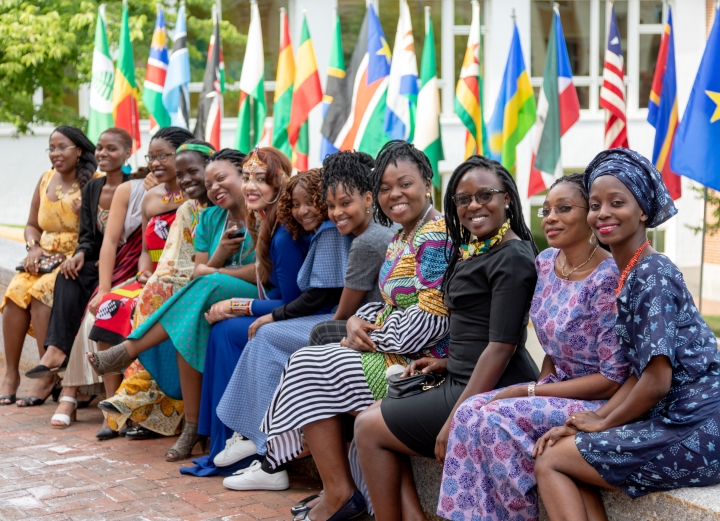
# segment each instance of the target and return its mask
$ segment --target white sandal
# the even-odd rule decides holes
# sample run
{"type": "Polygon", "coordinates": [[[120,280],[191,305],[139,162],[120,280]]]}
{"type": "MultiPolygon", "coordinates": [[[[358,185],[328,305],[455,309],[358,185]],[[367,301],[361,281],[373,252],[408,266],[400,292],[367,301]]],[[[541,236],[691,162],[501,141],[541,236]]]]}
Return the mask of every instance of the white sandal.
{"type": "Polygon", "coordinates": [[[72,423],[70,422],[76,421],[77,405],[78,403],[76,399],[71,397],[66,396],[62,396],[59,400],[59,402],[69,402],[74,404],[74,408],[70,415],[59,413],[54,414],[51,418],[51,427],[55,429],[64,429],[68,427],[72,423]],[[63,423],[63,425],[58,425],[52,424],[52,421],[58,421],[63,423]]]}

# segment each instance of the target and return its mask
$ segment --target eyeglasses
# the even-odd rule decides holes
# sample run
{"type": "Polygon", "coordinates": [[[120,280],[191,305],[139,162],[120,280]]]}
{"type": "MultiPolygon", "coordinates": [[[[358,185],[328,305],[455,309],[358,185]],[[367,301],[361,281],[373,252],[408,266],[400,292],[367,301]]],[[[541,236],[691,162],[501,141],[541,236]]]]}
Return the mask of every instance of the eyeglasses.
{"type": "Polygon", "coordinates": [[[495,194],[508,192],[502,190],[485,188],[478,191],[473,194],[463,193],[458,193],[452,196],[452,199],[458,208],[463,208],[470,205],[473,197],[478,204],[488,204],[492,199],[495,194]]]}
{"type": "Polygon", "coordinates": [[[148,155],[144,156],[148,166],[157,160],[159,163],[164,164],[170,156],[171,156],[175,155],[174,151],[173,153],[167,154],[160,154],[156,156],[148,155]]]}
{"type": "Polygon", "coordinates": [[[588,209],[588,207],[579,206],[579,205],[562,204],[551,207],[543,207],[538,209],[537,216],[540,218],[545,218],[549,216],[553,209],[554,209],[557,215],[568,214],[574,207],[579,208],[588,209]]]}
{"type": "Polygon", "coordinates": [[[72,146],[61,146],[56,148],[54,147],[50,147],[46,149],[46,153],[49,155],[54,153],[57,152],[64,153],[66,150],[78,148],[74,145],[72,146]]]}

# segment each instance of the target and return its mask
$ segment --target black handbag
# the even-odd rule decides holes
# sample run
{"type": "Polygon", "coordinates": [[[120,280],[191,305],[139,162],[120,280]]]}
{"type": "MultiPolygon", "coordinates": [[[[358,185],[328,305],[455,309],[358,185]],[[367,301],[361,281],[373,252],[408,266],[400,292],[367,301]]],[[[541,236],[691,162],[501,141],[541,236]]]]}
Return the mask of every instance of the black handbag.
{"type": "Polygon", "coordinates": [[[445,380],[445,376],[437,373],[416,373],[415,375],[401,378],[399,373],[388,377],[388,388],[387,397],[397,399],[416,395],[428,390],[440,386],[445,380]]]}
{"type": "MultiPolygon", "coordinates": [[[[66,260],[66,255],[59,253],[48,256],[44,255],[40,257],[37,270],[39,274],[46,274],[50,273],[66,260]]],[[[25,265],[25,260],[23,260],[14,268],[19,272],[26,272],[25,265]]]]}

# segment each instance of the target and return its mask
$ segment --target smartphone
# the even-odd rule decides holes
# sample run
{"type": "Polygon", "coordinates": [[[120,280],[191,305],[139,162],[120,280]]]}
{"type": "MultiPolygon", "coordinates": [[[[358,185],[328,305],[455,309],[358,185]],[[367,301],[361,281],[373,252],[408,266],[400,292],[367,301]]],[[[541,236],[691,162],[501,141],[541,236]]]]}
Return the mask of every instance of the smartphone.
{"type": "Polygon", "coordinates": [[[238,229],[231,233],[231,234],[227,237],[231,239],[244,238],[246,233],[246,228],[241,228],[243,229],[238,229]]]}

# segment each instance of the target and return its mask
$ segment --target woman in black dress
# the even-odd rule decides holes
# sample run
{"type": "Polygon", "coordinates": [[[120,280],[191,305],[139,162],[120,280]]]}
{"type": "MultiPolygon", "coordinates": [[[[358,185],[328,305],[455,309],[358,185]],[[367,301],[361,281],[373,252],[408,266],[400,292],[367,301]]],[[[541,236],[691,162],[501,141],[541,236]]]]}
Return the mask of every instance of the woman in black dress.
{"type": "MultiPolygon", "coordinates": [[[[448,235],[451,243],[444,287],[446,304],[450,312],[450,346],[448,359],[420,359],[405,369],[404,377],[417,371],[446,373],[445,381],[436,388],[402,399],[386,398],[360,414],[355,423],[355,437],[361,468],[366,481],[377,520],[424,519],[417,493],[398,501],[402,482],[413,479],[407,455],[420,455],[444,461],[451,420],[457,406],[470,396],[497,388],[537,379],[538,370],[525,348],[528,313],[537,277],[534,262],[537,251],[530,232],[524,222],[516,185],[511,175],[501,164],[481,156],[472,156],[458,167],[452,175],[445,198],[448,235]]],[[[402,489],[415,491],[414,486],[402,489]]]]}

